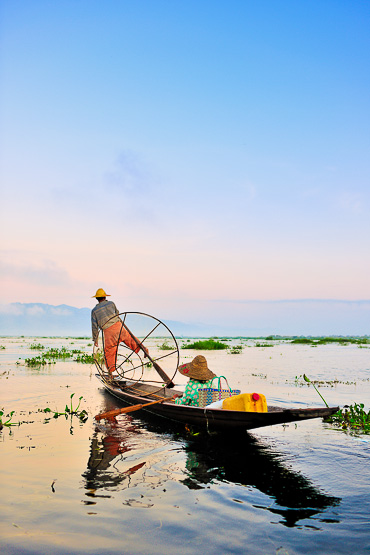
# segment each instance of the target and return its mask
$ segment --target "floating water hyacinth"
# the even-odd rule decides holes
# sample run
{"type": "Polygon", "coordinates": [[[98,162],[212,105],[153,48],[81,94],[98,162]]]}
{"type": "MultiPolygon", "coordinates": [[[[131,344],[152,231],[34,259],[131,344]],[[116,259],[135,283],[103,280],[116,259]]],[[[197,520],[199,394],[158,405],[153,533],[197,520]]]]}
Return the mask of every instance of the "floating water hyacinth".
{"type": "Polygon", "coordinates": [[[4,412],[3,410],[0,410],[0,431],[5,425],[5,427],[9,427],[18,425],[20,424],[11,422],[12,418],[13,415],[15,411],[11,411],[10,413],[6,415],[7,420],[3,421],[2,416],[3,418],[4,412]]]}
{"type": "Polygon", "coordinates": [[[40,409],[40,412],[51,413],[55,419],[62,415],[66,417],[71,416],[77,416],[81,422],[85,422],[88,418],[88,414],[85,410],[79,411],[79,409],[83,396],[79,396],[79,402],[75,410],[73,407],[73,398],[75,394],[73,392],[70,396],[70,406],[66,405],[64,412],[60,412],[54,411],[48,407],[44,409],[40,409]]]}
{"type": "Polygon", "coordinates": [[[352,429],[352,430],[367,434],[370,434],[370,411],[366,412],[364,409],[364,403],[354,403],[356,404],[345,407],[327,419],[327,421],[341,427],[343,429],[352,429]]]}

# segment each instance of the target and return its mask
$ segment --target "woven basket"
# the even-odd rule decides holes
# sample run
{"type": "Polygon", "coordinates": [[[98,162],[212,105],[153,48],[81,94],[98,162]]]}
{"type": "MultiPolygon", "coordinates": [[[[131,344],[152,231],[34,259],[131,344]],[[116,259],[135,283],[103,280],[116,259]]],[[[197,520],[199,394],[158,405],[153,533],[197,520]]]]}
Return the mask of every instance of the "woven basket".
{"type": "Polygon", "coordinates": [[[204,407],[216,401],[222,400],[234,395],[238,395],[242,392],[239,390],[232,390],[229,385],[226,378],[224,376],[220,376],[213,379],[218,379],[218,388],[201,388],[198,390],[199,396],[199,407],[204,407]],[[229,389],[222,389],[221,384],[221,378],[224,378],[229,389]]]}

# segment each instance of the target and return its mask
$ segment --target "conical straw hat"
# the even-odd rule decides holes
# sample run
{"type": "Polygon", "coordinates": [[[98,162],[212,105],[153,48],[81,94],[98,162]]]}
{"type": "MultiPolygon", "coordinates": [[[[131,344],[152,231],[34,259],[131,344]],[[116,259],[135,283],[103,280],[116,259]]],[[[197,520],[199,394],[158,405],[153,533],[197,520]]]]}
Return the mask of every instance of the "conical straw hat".
{"type": "Polygon", "coordinates": [[[190,363],[184,364],[178,367],[179,372],[183,375],[200,381],[206,381],[217,376],[208,368],[207,362],[205,357],[201,355],[197,355],[190,363]]]}

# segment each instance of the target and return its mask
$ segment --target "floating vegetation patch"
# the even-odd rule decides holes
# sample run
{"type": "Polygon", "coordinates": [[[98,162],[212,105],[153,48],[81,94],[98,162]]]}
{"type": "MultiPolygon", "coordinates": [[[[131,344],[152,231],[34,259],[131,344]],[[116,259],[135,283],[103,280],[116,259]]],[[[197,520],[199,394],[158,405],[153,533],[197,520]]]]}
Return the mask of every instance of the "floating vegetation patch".
{"type": "Polygon", "coordinates": [[[0,350],[5,350],[5,346],[1,345],[0,346],[0,350]]]}
{"type": "Polygon", "coordinates": [[[202,340],[196,341],[192,343],[187,344],[182,347],[183,349],[206,350],[222,350],[227,349],[230,347],[228,345],[219,341],[215,341],[214,339],[205,339],[207,340],[202,340]]]}
{"type": "Polygon", "coordinates": [[[352,430],[366,434],[370,434],[370,411],[366,412],[364,409],[364,403],[359,404],[355,403],[354,405],[346,406],[325,420],[345,430],[352,430]]]}
{"type": "Polygon", "coordinates": [[[170,345],[169,345],[167,340],[165,340],[162,344],[158,346],[158,349],[163,350],[171,350],[171,351],[175,350],[175,347],[170,345]]]}
{"type": "MultiPolygon", "coordinates": [[[[335,378],[336,379],[330,380],[311,380],[308,382],[307,378],[302,381],[300,379],[305,377],[301,375],[299,376],[295,376],[295,380],[294,381],[295,385],[299,385],[300,386],[311,383],[313,385],[319,387],[335,387],[335,386],[340,384],[345,385],[356,385],[357,381],[342,381],[335,378]]],[[[287,382],[290,380],[286,380],[287,382]]]]}
{"type": "Polygon", "coordinates": [[[25,359],[26,366],[33,367],[39,367],[43,366],[47,364],[55,364],[56,359],[64,360],[73,358],[73,361],[76,362],[92,364],[94,363],[94,356],[78,349],[69,350],[64,346],[60,348],[50,348],[41,354],[35,357],[25,359]]]}
{"type": "Polygon", "coordinates": [[[353,344],[360,346],[361,345],[370,345],[370,340],[366,337],[314,337],[310,338],[304,337],[299,337],[290,341],[290,343],[295,344],[307,344],[315,346],[319,345],[334,344],[332,343],[344,345],[353,344]]]}
{"type": "Polygon", "coordinates": [[[46,359],[43,355],[41,355],[34,357],[25,359],[25,365],[31,367],[39,367],[43,366],[47,364],[55,364],[55,361],[51,361],[46,359]]]}
{"type": "Polygon", "coordinates": [[[274,347],[274,345],[269,343],[261,343],[257,342],[255,345],[255,347],[264,347],[262,348],[269,347],[274,347]]]}
{"type": "Polygon", "coordinates": [[[89,364],[93,364],[94,362],[94,356],[87,353],[79,353],[74,360],[76,362],[84,363],[89,364]]]}
{"type": "Polygon", "coordinates": [[[30,345],[30,349],[35,350],[44,350],[45,348],[45,346],[40,343],[33,343],[30,345]]]}
{"type": "Polygon", "coordinates": [[[59,349],[57,348],[51,348],[46,351],[43,355],[45,358],[52,359],[63,359],[70,358],[75,354],[80,354],[81,352],[80,350],[76,349],[69,350],[65,347],[64,346],[59,349]]]}
{"type": "Polygon", "coordinates": [[[79,409],[83,396],[80,396],[78,404],[76,408],[73,408],[73,398],[75,394],[73,392],[70,396],[70,405],[66,404],[65,409],[63,412],[54,411],[48,407],[43,409],[39,409],[39,412],[50,413],[50,418],[46,420],[48,421],[51,417],[56,418],[60,416],[64,416],[68,419],[68,416],[76,416],[81,422],[85,422],[88,418],[88,414],[86,410],[79,410],[79,409]]]}
{"type": "Polygon", "coordinates": [[[228,352],[230,353],[228,354],[241,354],[243,349],[243,346],[241,345],[238,345],[231,347],[228,352]]]}
{"type": "Polygon", "coordinates": [[[5,425],[5,427],[9,427],[19,425],[19,423],[15,423],[11,422],[12,418],[13,415],[15,411],[12,411],[8,414],[4,416],[4,410],[0,410],[0,431],[5,425]],[[3,416],[6,419],[4,420],[3,421],[3,416]]]}

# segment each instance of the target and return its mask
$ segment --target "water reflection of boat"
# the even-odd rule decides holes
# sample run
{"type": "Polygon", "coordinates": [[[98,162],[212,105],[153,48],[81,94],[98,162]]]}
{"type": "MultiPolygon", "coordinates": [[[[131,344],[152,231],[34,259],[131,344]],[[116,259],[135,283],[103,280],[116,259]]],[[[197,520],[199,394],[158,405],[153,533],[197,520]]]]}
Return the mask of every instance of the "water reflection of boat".
{"type": "Polygon", "coordinates": [[[92,437],[90,448],[90,454],[87,465],[87,469],[83,476],[85,480],[85,486],[88,491],[87,495],[90,497],[101,497],[101,495],[97,495],[96,491],[103,488],[108,490],[119,485],[124,480],[136,472],[144,466],[145,462],[138,463],[121,472],[116,469],[112,472],[112,467],[116,464],[119,459],[123,459],[125,454],[131,450],[131,444],[135,435],[140,434],[140,429],[131,422],[131,419],[127,419],[124,423],[118,423],[115,419],[111,419],[108,426],[97,426],[92,437]]]}
{"type": "Polygon", "coordinates": [[[99,374],[98,378],[108,392],[121,402],[131,405],[144,404],[153,401],[162,401],[145,408],[148,412],[173,421],[211,430],[236,429],[251,429],[273,425],[316,418],[328,417],[337,411],[340,407],[310,408],[295,408],[287,409],[269,405],[267,413],[203,408],[183,405],[176,405],[170,398],[175,394],[182,394],[182,392],[164,387],[156,387],[147,383],[116,380],[110,383],[99,374]]]}
{"type": "Polygon", "coordinates": [[[322,492],[306,477],[288,467],[282,456],[249,435],[240,433],[204,436],[199,440],[188,442],[185,448],[187,454],[186,471],[187,475],[182,482],[191,489],[200,489],[213,480],[225,481],[242,485],[255,487],[261,492],[274,499],[274,503],[270,503],[264,507],[260,507],[283,517],[282,523],[287,526],[295,526],[298,521],[312,516],[323,511],[329,507],[338,505],[341,499],[322,492]]]}
{"type": "MultiPolygon", "coordinates": [[[[173,439],[181,444],[186,458],[184,474],[180,481],[183,485],[192,490],[203,489],[216,481],[254,488],[269,497],[265,507],[259,499],[259,508],[282,516],[281,524],[291,527],[303,519],[310,518],[339,503],[340,499],[321,492],[308,478],[290,468],[281,453],[274,452],[271,448],[243,431],[210,435],[202,433],[196,436],[178,430],[173,439]]],[[[135,424],[131,417],[126,416],[118,422],[111,421],[105,426],[97,427],[91,442],[90,454],[86,471],[83,476],[89,500],[87,504],[96,504],[94,498],[109,497],[112,489],[130,487],[130,477],[138,472],[140,482],[145,481],[146,461],[152,456],[150,451],[142,458],[131,466],[125,459],[128,453],[131,461],[135,442],[137,448],[138,435],[152,433],[154,443],[161,442],[163,427],[163,422],[159,419],[144,423],[135,424]]],[[[165,460],[157,465],[157,471],[163,465],[163,474],[168,476],[168,468],[165,460]]],[[[158,479],[162,485],[162,477],[158,479]]]]}

